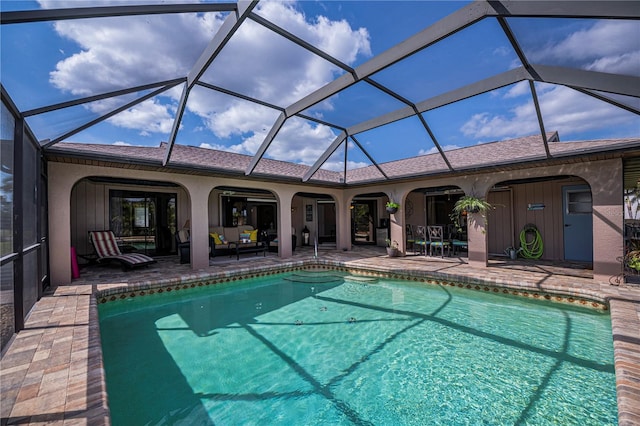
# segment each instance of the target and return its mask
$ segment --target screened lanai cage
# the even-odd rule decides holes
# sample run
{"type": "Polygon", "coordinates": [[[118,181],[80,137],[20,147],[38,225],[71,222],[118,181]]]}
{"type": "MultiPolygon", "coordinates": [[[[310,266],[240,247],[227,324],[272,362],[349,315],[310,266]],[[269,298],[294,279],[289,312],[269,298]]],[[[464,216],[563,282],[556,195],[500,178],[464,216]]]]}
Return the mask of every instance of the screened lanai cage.
{"type": "MultiPolygon", "coordinates": [[[[1,186],[2,207],[1,260],[4,309],[17,318],[17,329],[48,281],[47,162],[64,154],[64,161],[208,174],[338,188],[384,184],[416,179],[513,169],[523,164],[570,163],[592,158],[636,158],[640,151],[640,9],[638,1],[249,1],[235,2],[27,0],[0,2],[2,119],[1,186]]],[[[366,187],[362,193],[380,192],[380,188],[366,187]]],[[[4,345],[13,328],[2,333],[4,345]]]]}
{"type": "Polygon", "coordinates": [[[147,146],[162,146],[162,164],[182,161],[173,155],[175,145],[186,145],[249,155],[251,160],[241,167],[243,174],[283,173],[264,164],[268,158],[310,166],[295,174],[296,180],[340,184],[388,180],[409,175],[443,173],[499,164],[565,156],[572,152],[618,150],[638,147],[639,123],[640,32],[638,2],[545,1],[489,2],[430,1],[390,2],[138,2],[44,1],[2,3],[2,84],[43,149],[70,148],[65,143],[147,146]],[[492,155],[465,155],[460,149],[528,135],[542,136],[535,142],[517,149],[489,150],[492,155]]]}

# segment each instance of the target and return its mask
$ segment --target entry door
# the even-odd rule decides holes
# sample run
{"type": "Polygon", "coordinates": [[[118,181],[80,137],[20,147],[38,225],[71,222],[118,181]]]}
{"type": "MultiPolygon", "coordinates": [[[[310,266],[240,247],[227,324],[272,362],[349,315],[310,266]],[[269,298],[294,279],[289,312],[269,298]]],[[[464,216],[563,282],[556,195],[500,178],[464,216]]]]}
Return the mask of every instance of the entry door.
{"type": "Polygon", "coordinates": [[[564,242],[564,256],[565,260],[571,260],[589,262],[593,260],[592,196],[588,186],[563,186],[563,200],[564,242]]]}

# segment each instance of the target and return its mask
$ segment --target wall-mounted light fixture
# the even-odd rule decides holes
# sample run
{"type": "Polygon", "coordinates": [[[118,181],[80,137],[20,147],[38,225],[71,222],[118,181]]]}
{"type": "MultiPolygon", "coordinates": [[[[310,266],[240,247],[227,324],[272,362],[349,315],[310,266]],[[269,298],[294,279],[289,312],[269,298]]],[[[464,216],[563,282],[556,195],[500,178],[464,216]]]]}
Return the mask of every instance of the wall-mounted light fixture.
{"type": "Polygon", "coordinates": [[[527,205],[527,210],[543,210],[545,207],[546,206],[542,203],[531,203],[527,205]]]}

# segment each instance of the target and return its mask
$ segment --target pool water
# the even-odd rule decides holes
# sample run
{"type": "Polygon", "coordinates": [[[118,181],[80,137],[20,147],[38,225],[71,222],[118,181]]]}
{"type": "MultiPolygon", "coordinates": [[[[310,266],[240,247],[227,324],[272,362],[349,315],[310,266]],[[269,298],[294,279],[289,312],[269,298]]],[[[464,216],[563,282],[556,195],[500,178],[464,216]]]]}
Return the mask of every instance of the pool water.
{"type": "Polygon", "coordinates": [[[477,424],[488,425],[601,425],[618,424],[610,316],[596,311],[546,302],[450,287],[380,279],[376,282],[354,281],[335,272],[316,273],[301,271],[272,277],[248,280],[185,291],[150,295],[99,305],[101,334],[109,403],[113,425],[430,425],[477,424]]]}

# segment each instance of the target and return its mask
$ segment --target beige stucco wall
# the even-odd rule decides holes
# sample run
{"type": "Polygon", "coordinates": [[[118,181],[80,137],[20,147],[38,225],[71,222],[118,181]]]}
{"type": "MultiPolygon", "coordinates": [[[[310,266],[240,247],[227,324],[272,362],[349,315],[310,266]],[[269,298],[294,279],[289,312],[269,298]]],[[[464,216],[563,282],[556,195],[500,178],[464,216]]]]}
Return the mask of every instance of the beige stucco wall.
{"type": "MultiPolygon", "coordinates": [[[[209,206],[211,191],[218,186],[229,186],[255,188],[271,191],[278,201],[278,230],[290,230],[292,225],[292,199],[295,193],[309,190],[308,186],[283,184],[264,181],[210,177],[103,167],[64,163],[50,162],[48,166],[49,184],[48,188],[49,204],[48,217],[50,225],[50,270],[51,282],[54,286],[71,283],[71,266],[70,249],[72,245],[71,236],[71,196],[73,187],[83,179],[91,176],[112,177],[170,182],[180,185],[183,189],[187,205],[186,211],[191,213],[191,264],[193,269],[197,270],[209,267],[208,235],[210,219],[215,220],[217,212],[210,212],[209,206]]],[[[340,189],[323,189],[319,193],[329,194],[336,199],[336,209],[345,209],[340,189]]],[[[280,256],[289,258],[292,253],[291,238],[284,238],[279,246],[280,256]]],[[[337,226],[337,235],[343,235],[350,225],[343,219],[338,219],[337,226]]],[[[178,217],[179,226],[188,218],[178,217]]],[[[337,246],[340,248],[351,246],[337,246]]]]}
{"type": "MultiPolygon", "coordinates": [[[[607,282],[610,277],[619,273],[621,268],[618,259],[623,253],[622,159],[592,162],[577,162],[568,164],[463,176],[421,180],[383,184],[378,183],[365,188],[317,188],[306,185],[276,183],[263,181],[212,177],[122,169],[49,162],[49,216],[50,228],[51,266],[51,280],[54,285],[69,283],[71,279],[69,246],[71,248],[71,192],[74,185],[83,178],[91,176],[105,176],[173,182],[181,186],[185,192],[191,217],[192,241],[192,268],[197,269],[208,267],[208,227],[211,220],[215,220],[217,213],[211,212],[211,191],[218,186],[231,186],[264,189],[273,192],[278,202],[278,230],[289,230],[294,223],[304,225],[304,206],[306,201],[294,195],[299,192],[329,194],[336,202],[337,249],[351,249],[350,216],[349,205],[355,195],[380,191],[402,205],[397,213],[390,216],[391,239],[399,242],[401,251],[405,246],[404,230],[406,221],[404,205],[407,197],[411,191],[419,188],[455,185],[467,193],[485,196],[493,185],[508,180],[567,175],[580,177],[590,185],[593,198],[593,231],[594,279],[607,282]]],[[[486,266],[488,249],[484,220],[477,214],[468,230],[469,248],[469,263],[475,266],[486,266]]],[[[280,257],[292,256],[290,238],[281,238],[280,257]]],[[[414,215],[419,214],[422,204],[414,202],[414,215]]],[[[380,209],[384,209],[384,203],[379,202],[380,209]]],[[[299,240],[300,227],[296,226],[299,240]]],[[[381,218],[387,213],[379,212],[381,218]]]]}

